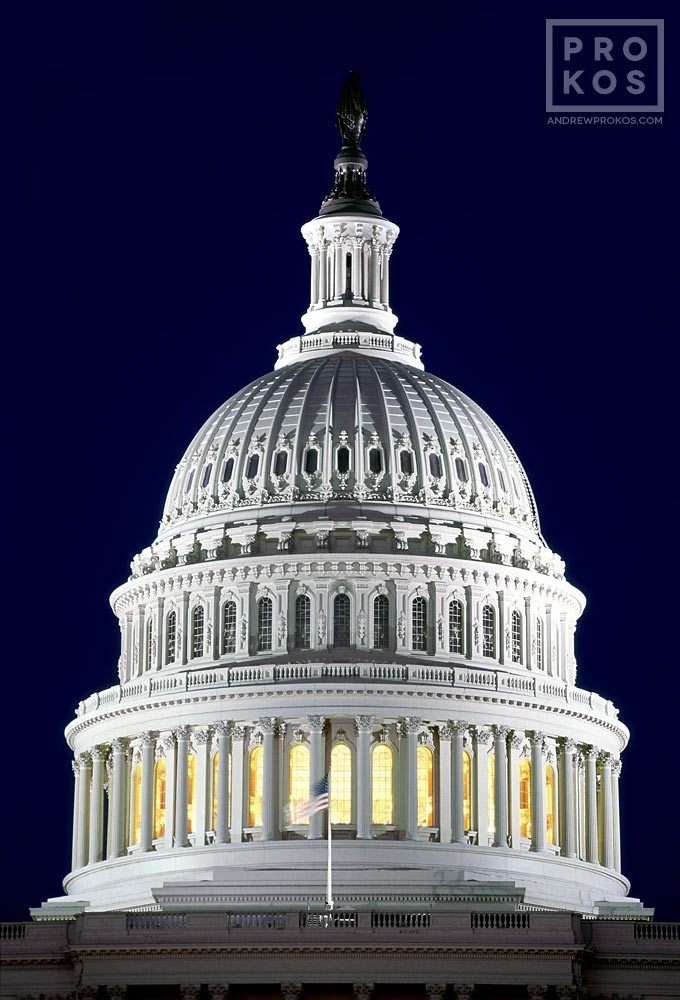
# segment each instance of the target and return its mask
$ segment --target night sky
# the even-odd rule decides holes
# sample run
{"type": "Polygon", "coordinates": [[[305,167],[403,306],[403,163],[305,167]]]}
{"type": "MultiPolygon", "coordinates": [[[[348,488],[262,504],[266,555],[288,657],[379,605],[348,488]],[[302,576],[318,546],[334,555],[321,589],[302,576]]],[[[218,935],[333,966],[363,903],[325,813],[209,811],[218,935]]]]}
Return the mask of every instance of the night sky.
{"type": "MultiPolygon", "coordinates": [[[[533,484],[547,543],[566,560],[568,578],[589,600],[577,631],[578,684],[614,700],[631,731],[621,782],[624,869],[633,891],[664,918],[677,917],[678,673],[676,366],[672,356],[679,326],[670,282],[677,265],[677,90],[673,76],[674,25],[667,19],[667,108],[663,126],[550,127],[545,114],[545,17],[584,16],[583,4],[418,4],[406,15],[393,3],[283,7],[195,2],[140,3],[24,3],[4,35],[11,102],[4,126],[5,214],[9,206],[9,365],[5,368],[6,489],[5,601],[2,918],[16,919],[60,889],[70,862],[73,777],[62,733],[80,699],[116,682],[119,633],[107,596],[128,575],[130,557],[153,540],[173,470],[194,432],[223,400],[274,365],[277,344],[299,333],[309,287],[308,254],[298,227],[315,215],[332,182],[332,160],[339,144],[333,111],[348,69],[360,69],[370,112],[365,142],[370,187],[401,232],[391,263],[392,302],[401,335],[421,343],[427,369],[461,387],[494,417],[515,447],[533,484]]],[[[665,16],[671,8],[623,3],[592,5],[586,16],[665,16]]]]}

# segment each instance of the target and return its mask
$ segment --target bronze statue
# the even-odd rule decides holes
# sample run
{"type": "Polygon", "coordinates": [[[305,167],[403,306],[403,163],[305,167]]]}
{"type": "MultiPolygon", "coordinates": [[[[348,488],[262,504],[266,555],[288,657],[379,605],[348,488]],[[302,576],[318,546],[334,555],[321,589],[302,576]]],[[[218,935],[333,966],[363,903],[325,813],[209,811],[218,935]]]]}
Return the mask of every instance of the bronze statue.
{"type": "Polygon", "coordinates": [[[343,146],[348,147],[358,148],[366,126],[368,108],[359,82],[361,78],[357,70],[351,70],[349,76],[342,89],[337,108],[337,123],[342,136],[343,146]]]}

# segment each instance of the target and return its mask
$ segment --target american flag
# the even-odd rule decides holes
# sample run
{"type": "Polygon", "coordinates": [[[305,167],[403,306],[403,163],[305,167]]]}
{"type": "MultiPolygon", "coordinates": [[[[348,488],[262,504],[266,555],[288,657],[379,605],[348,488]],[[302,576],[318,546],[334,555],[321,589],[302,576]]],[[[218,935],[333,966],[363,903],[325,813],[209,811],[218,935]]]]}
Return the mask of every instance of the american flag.
{"type": "Polygon", "coordinates": [[[296,814],[298,821],[308,818],[328,808],[329,806],[329,776],[328,774],[313,785],[311,796],[297,807],[296,814]]]}

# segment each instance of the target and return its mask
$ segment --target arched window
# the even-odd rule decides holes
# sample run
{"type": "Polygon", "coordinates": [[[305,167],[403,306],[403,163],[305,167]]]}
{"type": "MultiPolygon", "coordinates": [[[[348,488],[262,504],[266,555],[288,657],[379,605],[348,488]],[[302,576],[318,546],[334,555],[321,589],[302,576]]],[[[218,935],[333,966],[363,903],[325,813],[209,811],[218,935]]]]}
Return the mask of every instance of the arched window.
{"type": "Polygon", "coordinates": [[[555,774],[554,767],[549,764],[546,767],[546,837],[548,845],[556,845],[555,814],[555,774]]]}
{"type": "Polygon", "coordinates": [[[400,469],[402,474],[407,475],[413,475],[413,456],[411,452],[404,450],[400,451],[400,469]]]}
{"type": "Polygon", "coordinates": [[[131,799],[130,826],[130,840],[132,844],[139,844],[141,836],[141,764],[137,764],[132,767],[131,784],[131,790],[132,794],[131,799]]]}
{"type": "Polygon", "coordinates": [[[389,648],[389,601],[388,596],[379,594],[375,598],[373,604],[373,644],[374,648],[385,649],[389,648]]]}
{"type": "Polygon", "coordinates": [[[236,650],[236,601],[230,600],[224,603],[222,614],[222,654],[234,653],[236,650]]]}
{"type": "Polygon", "coordinates": [[[536,664],[537,668],[542,670],[544,667],[544,650],[543,627],[543,623],[541,618],[536,618],[536,664]]]}
{"type": "Polygon", "coordinates": [[[465,750],[463,752],[463,822],[464,830],[470,830],[472,827],[472,806],[471,783],[471,757],[469,751],[465,750]]]}
{"type": "Polygon", "coordinates": [[[433,754],[430,748],[424,744],[417,747],[417,817],[418,826],[430,828],[433,824],[433,754]]]}
{"type": "Polygon", "coordinates": [[[345,743],[335,743],[331,753],[330,782],[330,815],[332,824],[350,824],[352,820],[352,755],[350,747],[345,743]]]}
{"type": "Polygon", "coordinates": [[[487,757],[487,800],[488,822],[488,833],[491,838],[495,835],[495,753],[489,753],[487,757]]]}
{"type": "Polygon", "coordinates": [[[369,468],[370,472],[376,474],[382,472],[382,451],[378,448],[371,448],[369,451],[369,468]]]}
{"type": "Polygon", "coordinates": [[[306,649],[310,648],[311,642],[311,602],[309,596],[303,594],[296,597],[295,608],[295,647],[301,649],[306,649]]]}
{"type": "Polygon", "coordinates": [[[166,624],[166,650],[165,661],[166,665],[173,663],[176,655],[176,624],[177,620],[175,611],[173,610],[167,615],[166,624]]]}
{"type": "Polygon", "coordinates": [[[351,297],[352,293],[351,283],[352,284],[352,254],[347,252],[345,260],[345,297],[351,297]]]}
{"type": "Polygon", "coordinates": [[[191,654],[193,659],[203,656],[204,648],[204,638],[205,612],[202,605],[197,605],[193,610],[192,617],[191,654]]]}
{"type": "Polygon", "coordinates": [[[264,752],[262,745],[257,745],[250,751],[249,760],[249,803],[248,822],[250,827],[262,827],[263,783],[264,752]]]}
{"type": "Polygon", "coordinates": [[[233,473],[234,465],[234,457],[229,457],[226,461],[223,468],[222,475],[222,482],[226,483],[230,481],[233,473]]]}
{"type": "Polygon", "coordinates": [[[194,754],[189,754],[187,762],[187,832],[191,833],[195,832],[196,805],[196,758],[194,754]]]}
{"type": "Polygon", "coordinates": [[[297,743],[292,746],[289,752],[289,785],[288,808],[291,823],[300,823],[308,824],[308,817],[299,817],[300,806],[309,799],[310,791],[310,753],[308,745],[297,743]]]}
{"type": "Polygon", "coordinates": [[[449,652],[461,655],[464,651],[464,611],[462,602],[457,599],[452,599],[449,604],[449,652]]]}
{"type": "Polygon", "coordinates": [[[249,456],[246,469],[246,478],[250,480],[255,479],[258,473],[260,456],[256,453],[249,456]]]}
{"type": "Polygon", "coordinates": [[[428,458],[430,474],[433,478],[440,478],[442,474],[441,459],[436,453],[430,451],[428,458]]]}
{"type": "Polygon", "coordinates": [[[484,488],[488,488],[489,484],[489,480],[487,470],[485,464],[479,461],[478,466],[481,481],[484,488]]]}
{"type": "Polygon", "coordinates": [[[386,743],[377,743],[372,752],[372,774],[371,778],[372,800],[372,823],[377,824],[384,824],[391,825],[393,821],[393,756],[392,749],[386,743]]]}
{"type": "Polygon", "coordinates": [[[422,651],[427,651],[428,630],[427,625],[427,601],[425,597],[419,596],[414,598],[412,605],[412,646],[413,650],[422,651]]]}
{"type": "Polygon", "coordinates": [[[336,647],[348,647],[350,644],[350,629],[351,607],[349,595],[342,593],[335,596],[333,608],[333,645],[336,647]]]}
{"type": "Polygon", "coordinates": [[[212,472],[213,467],[212,463],[208,463],[205,468],[203,474],[201,482],[201,488],[207,488],[209,484],[212,472]]]}
{"type": "Polygon", "coordinates": [[[267,651],[271,650],[272,646],[273,607],[271,598],[263,597],[258,600],[257,605],[257,621],[258,625],[257,640],[257,651],[267,651]]]}
{"type": "Polygon", "coordinates": [[[349,472],[350,464],[350,453],[348,447],[342,446],[337,449],[336,456],[336,465],[338,473],[345,474],[349,472]]]}
{"type": "Polygon", "coordinates": [[[281,476],[285,474],[287,466],[288,454],[286,451],[280,451],[276,453],[274,464],[274,475],[281,476]]]}
{"type": "Polygon", "coordinates": [[[466,464],[464,459],[460,458],[456,458],[455,463],[456,473],[459,481],[464,482],[468,481],[468,476],[466,464]]]}
{"type": "Polygon", "coordinates": [[[519,771],[519,805],[520,827],[520,836],[526,838],[532,837],[531,810],[531,762],[527,759],[520,760],[519,771]]]}
{"type": "Polygon", "coordinates": [[[495,620],[495,609],[488,605],[484,605],[482,613],[482,634],[483,646],[482,651],[484,656],[494,658],[496,655],[495,620]]]}
{"type": "Polygon", "coordinates": [[[523,644],[522,639],[522,616],[519,611],[513,610],[511,618],[511,643],[512,663],[522,664],[522,648],[523,644]]]}
{"type": "Polygon", "coordinates": [[[304,472],[309,475],[316,474],[318,467],[318,449],[314,448],[309,448],[305,454],[304,467],[304,472]]]}
{"type": "Polygon", "coordinates": [[[503,473],[501,469],[497,467],[497,474],[500,485],[503,492],[507,492],[507,488],[505,480],[503,473]]]}
{"type": "Polygon", "coordinates": [[[147,670],[153,669],[153,619],[150,617],[146,624],[146,638],[145,661],[145,665],[147,670]]]}
{"type": "Polygon", "coordinates": [[[166,805],[167,783],[167,768],[166,761],[162,758],[156,761],[154,772],[153,824],[154,831],[153,832],[154,839],[165,837],[166,827],[166,805]]]}

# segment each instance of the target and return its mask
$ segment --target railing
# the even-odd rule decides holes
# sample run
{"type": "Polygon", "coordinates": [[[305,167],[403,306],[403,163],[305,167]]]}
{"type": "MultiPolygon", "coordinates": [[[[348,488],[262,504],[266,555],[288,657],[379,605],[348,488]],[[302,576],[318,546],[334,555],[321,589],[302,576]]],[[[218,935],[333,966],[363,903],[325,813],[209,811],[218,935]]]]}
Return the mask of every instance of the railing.
{"type": "Polygon", "coordinates": [[[143,931],[164,930],[185,929],[188,925],[188,916],[184,913],[126,913],[126,931],[143,931]]]}
{"type": "Polygon", "coordinates": [[[530,930],[530,915],[527,913],[516,913],[472,913],[470,916],[472,930],[530,930]]]}
{"type": "Polygon", "coordinates": [[[261,930],[278,929],[285,929],[286,923],[286,914],[281,912],[267,913],[243,913],[235,912],[226,914],[226,924],[228,929],[257,929],[261,930]]]}
{"type": "Polygon", "coordinates": [[[680,923],[651,923],[636,923],[634,929],[634,935],[636,939],[677,941],[680,940],[680,923]]]}
{"type": "Polygon", "coordinates": [[[312,927],[340,929],[355,929],[358,925],[358,915],[352,912],[314,913],[301,912],[299,915],[299,924],[300,928],[312,927]]]}
{"type": "Polygon", "coordinates": [[[431,924],[431,913],[376,912],[371,913],[371,927],[375,929],[418,929],[429,928],[431,924]]]}
{"type": "Polygon", "coordinates": [[[420,363],[422,349],[419,344],[394,335],[368,332],[335,332],[333,333],[316,333],[292,338],[278,346],[278,359],[276,367],[302,354],[330,348],[338,348],[357,347],[385,351],[406,357],[420,363]]]}
{"type": "Polygon", "coordinates": [[[26,924],[18,922],[14,923],[4,922],[0,924],[0,940],[6,941],[15,940],[21,940],[25,938],[26,934],[26,924]]]}

